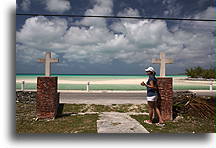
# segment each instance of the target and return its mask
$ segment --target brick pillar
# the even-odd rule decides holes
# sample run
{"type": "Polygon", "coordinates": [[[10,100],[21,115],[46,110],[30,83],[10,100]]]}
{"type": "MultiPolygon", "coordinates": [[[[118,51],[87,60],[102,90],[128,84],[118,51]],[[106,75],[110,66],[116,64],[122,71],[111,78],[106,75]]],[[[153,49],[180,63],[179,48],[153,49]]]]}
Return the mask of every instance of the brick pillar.
{"type": "Polygon", "coordinates": [[[159,96],[158,103],[162,118],[164,121],[171,120],[172,120],[172,114],[173,98],[173,84],[172,86],[173,81],[172,78],[164,77],[158,77],[157,80],[158,78],[158,82],[159,96]]]}
{"type": "Polygon", "coordinates": [[[38,77],[37,80],[37,88],[36,105],[36,116],[40,119],[51,119],[55,118],[57,114],[57,110],[59,103],[59,95],[57,92],[57,77],[38,77]]]}

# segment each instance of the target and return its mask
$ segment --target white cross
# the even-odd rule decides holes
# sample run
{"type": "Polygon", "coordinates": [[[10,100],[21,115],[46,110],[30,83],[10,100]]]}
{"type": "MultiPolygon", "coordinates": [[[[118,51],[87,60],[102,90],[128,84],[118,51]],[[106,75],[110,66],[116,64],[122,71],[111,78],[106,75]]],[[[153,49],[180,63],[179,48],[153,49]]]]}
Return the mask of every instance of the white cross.
{"type": "Polygon", "coordinates": [[[54,63],[59,62],[59,59],[55,58],[51,58],[51,52],[46,52],[45,56],[46,57],[42,59],[40,58],[36,60],[39,62],[45,63],[45,76],[50,76],[51,74],[51,63],[54,63]]]}
{"type": "Polygon", "coordinates": [[[156,58],[157,59],[152,59],[152,63],[155,64],[160,64],[160,76],[163,77],[165,76],[165,65],[168,64],[172,64],[173,63],[173,59],[171,58],[165,58],[165,53],[164,52],[160,52],[160,59],[156,58]]]}

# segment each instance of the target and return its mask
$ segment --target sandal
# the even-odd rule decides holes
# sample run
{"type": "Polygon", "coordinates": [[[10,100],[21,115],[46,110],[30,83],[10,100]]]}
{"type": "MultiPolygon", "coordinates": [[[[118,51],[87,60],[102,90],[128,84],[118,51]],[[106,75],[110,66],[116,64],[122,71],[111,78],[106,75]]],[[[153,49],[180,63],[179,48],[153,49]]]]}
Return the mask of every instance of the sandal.
{"type": "Polygon", "coordinates": [[[156,123],[156,125],[162,127],[166,125],[163,123],[156,123]]]}
{"type": "Polygon", "coordinates": [[[144,120],[144,123],[150,124],[151,126],[152,122],[149,120],[144,120]]]}

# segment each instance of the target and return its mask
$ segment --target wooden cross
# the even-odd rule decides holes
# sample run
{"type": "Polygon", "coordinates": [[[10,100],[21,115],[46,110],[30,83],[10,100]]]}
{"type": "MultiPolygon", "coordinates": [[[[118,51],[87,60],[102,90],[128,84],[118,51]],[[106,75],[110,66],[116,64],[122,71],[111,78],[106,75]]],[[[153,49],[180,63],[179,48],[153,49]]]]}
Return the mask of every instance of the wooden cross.
{"type": "Polygon", "coordinates": [[[40,59],[42,58],[37,59],[37,62],[40,62],[45,63],[45,76],[50,76],[51,74],[51,63],[54,63],[59,62],[59,59],[55,58],[51,58],[51,52],[46,52],[45,57],[46,58],[40,59]]]}
{"type": "Polygon", "coordinates": [[[171,58],[165,58],[165,53],[164,52],[160,52],[160,59],[156,58],[157,59],[152,59],[152,63],[155,64],[160,64],[160,76],[163,77],[165,76],[165,65],[168,64],[172,64],[173,63],[173,59],[171,58]]]}

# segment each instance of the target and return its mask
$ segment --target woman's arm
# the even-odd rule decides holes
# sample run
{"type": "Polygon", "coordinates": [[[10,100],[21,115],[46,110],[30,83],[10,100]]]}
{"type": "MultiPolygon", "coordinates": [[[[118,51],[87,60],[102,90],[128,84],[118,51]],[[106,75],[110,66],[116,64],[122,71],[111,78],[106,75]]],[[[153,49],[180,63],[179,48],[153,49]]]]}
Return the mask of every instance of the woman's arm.
{"type": "Polygon", "coordinates": [[[155,85],[154,84],[153,80],[151,80],[150,83],[150,85],[147,85],[146,83],[146,87],[153,88],[153,89],[157,89],[155,85]]]}

